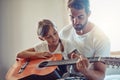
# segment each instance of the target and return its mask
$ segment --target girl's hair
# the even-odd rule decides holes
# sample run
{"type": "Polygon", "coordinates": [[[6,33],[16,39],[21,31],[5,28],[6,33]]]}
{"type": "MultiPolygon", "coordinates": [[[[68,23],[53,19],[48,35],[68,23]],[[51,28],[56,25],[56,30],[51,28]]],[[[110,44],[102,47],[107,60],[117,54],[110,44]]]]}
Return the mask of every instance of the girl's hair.
{"type": "MultiPolygon", "coordinates": [[[[54,27],[55,30],[56,28],[56,27],[53,23],[52,21],[51,23],[51,21],[47,19],[43,19],[42,21],[39,21],[38,26],[37,35],[43,37],[47,36],[48,34],[48,30],[49,32],[50,27],[54,27]]],[[[61,52],[64,52],[64,47],[61,40],[59,38],[61,52]]]]}
{"type": "Polygon", "coordinates": [[[48,32],[50,28],[51,27],[49,26],[54,27],[54,25],[50,20],[44,19],[41,21],[40,20],[38,24],[38,28],[37,32],[38,36],[45,37],[43,36],[47,36],[48,32]]]}

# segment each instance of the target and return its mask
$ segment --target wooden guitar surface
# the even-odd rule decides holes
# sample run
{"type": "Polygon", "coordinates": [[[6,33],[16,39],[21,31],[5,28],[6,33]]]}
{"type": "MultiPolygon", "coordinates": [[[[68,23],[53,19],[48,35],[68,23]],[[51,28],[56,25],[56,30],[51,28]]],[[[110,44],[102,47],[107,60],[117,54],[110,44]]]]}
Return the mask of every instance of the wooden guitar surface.
{"type": "Polygon", "coordinates": [[[6,75],[6,80],[18,80],[18,79],[34,74],[43,76],[42,75],[44,76],[45,75],[47,75],[53,72],[57,67],[58,66],[52,66],[40,68],[38,67],[40,63],[44,62],[45,61],[51,61],[62,60],[62,55],[60,54],[54,54],[53,57],[46,59],[39,59],[31,60],[23,71],[24,72],[18,73],[22,66],[23,65],[25,64],[26,60],[20,59],[17,61],[15,63],[9,70],[6,75]]]}

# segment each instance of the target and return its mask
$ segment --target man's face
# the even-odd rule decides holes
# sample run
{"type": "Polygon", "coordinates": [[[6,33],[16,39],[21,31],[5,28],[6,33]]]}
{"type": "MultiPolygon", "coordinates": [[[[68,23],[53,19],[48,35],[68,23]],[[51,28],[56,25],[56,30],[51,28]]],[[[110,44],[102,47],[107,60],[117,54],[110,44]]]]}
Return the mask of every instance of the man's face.
{"type": "Polygon", "coordinates": [[[86,26],[88,19],[88,15],[85,11],[85,9],[82,9],[78,10],[74,8],[70,8],[70,11],[71,15],[70,15],[73,26],[74,27],[76,31],[80,31],[81,30],[86,26]]]}

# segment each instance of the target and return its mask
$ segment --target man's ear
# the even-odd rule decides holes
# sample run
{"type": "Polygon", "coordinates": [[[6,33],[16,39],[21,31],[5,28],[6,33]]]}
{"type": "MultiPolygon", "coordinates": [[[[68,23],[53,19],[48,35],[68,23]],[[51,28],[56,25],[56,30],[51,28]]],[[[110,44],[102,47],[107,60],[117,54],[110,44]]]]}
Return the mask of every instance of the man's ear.
{"type": "Polygon", "coordinates": [[[88,18],[91,14],[91,11],[88,12],[88,18]]]}
{"type": "Polygon", "coordinates": [[[43,37],[39,36],[38,38],[43,41],[45,40],[43,37]]]}

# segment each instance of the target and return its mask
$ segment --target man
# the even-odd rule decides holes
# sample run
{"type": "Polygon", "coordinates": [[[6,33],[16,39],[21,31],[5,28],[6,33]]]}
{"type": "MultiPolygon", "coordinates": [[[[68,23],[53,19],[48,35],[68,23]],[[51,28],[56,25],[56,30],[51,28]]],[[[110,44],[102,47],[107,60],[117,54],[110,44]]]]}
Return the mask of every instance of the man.
{"type": "MultiPolygon", "coordinates": [[[[70,15],[72,23],[72,24],[69,25],[63,28],[60,32],[60,37],[64,39],[70,40],[73,44],[73,45],[82,56],[79,56],[80,59],[78,63],[76,63],[75,67],[71,69],[75,72],[71,72],[78,75],[79,77],[81,74],[83,75],[89,80],[104,80],[105,75],[106,65],[103,63],[99,61],[95,62],[90,64],[88,59],[86,58],[85,57],[105,57],[110,55],[110,42],[107,36],[95,25],[89,21],[88,20],[89,17],[91,13],[89,7],[89,1],[87,0],[69,0],[68,3],[68,7],[70,11],[70,15]],[[82,57],[83,55],[84,57],[82,57]]],[[[71,54],[71,58],[76,57],[74,53],[72,56],[71,54]]]]}

